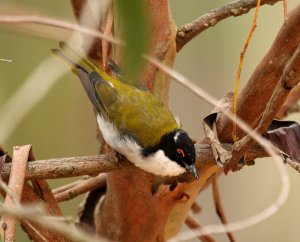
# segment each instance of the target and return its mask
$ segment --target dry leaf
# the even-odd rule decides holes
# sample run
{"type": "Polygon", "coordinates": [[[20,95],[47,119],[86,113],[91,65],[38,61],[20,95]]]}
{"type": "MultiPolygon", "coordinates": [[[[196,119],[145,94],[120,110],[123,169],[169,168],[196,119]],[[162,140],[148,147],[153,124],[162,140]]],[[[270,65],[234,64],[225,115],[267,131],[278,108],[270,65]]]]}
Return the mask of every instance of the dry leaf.
{"type": "Polygon", "coordinates": [[[217,135],[215,125],[216,127],[217,115],[219,113],[214,112],[205,117],[203,121],[204,129],[205,133],[210,145],[215,159],[217,164],[222,167],[223,167],[227,160],[228,161],[231,157],[231,151],[226,150],[220,142],[217,135]]]}
{"type": "Polygon", "coordinates": [[[279,151],[285,162],[289,164],[295,169],[299,171],[300,163],[300,126],[298,123],[291,121],[282,121],[274,120],[270,126],[268,130],[264,135],[265,138],[271,142],[274,146],[278,148],[279,151]]]}

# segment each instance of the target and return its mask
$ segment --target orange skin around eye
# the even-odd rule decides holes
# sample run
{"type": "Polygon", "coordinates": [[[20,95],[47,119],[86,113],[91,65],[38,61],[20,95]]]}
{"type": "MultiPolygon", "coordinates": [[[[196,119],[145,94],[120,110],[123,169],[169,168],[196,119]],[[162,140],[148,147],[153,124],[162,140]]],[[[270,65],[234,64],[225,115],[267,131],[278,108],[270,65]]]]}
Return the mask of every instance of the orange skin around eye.
{"type": "Polygon", "coordinates": [[[186,157],[185,156],[185,154],[183,150],[181,149],[177,149],[177,153],[181,155],[178,155],[182,158],[186,157]]]}

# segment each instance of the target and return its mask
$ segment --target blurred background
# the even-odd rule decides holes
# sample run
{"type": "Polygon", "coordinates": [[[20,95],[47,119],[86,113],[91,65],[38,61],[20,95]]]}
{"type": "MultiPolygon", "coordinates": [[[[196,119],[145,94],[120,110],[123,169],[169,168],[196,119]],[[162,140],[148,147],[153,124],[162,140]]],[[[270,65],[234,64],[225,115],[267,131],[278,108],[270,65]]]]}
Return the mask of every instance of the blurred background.
{"type": "MultiPolygon", "coordinates": [[[[18,98],[24,99],[19,107],[8,114],[1,111],[0,122],[0,131],[8,135],[0,136],[0,144],[11,153],[13,145],[32,144],[38,159],[92,155],[97,154],[96,123],[91,105],[79,81],[70,71],[57,81],[49,83],[44,80],[66,66],[58,60],[54,64],[49,66],[42,73],[40,80],[27,88],[30,97],[38,96],[46,90],[45,94],[26,115],[11,133],[9,127],[26,108],[31,99],[16,94],[18,98]]],[[[234,89],[235,78],[239,59],[239,54],[242,49],[253,18],[253,9],[249,14],[235,18],[231,17],[204,32],[184,47],[177,56],[175,68],[218,99],[234,89]]],[[[11,59],[12,63],[0,62],[0,111],[4,109],[7,102],[35,71],[38,66],[42,65],[51,55],[50,49],[58,46],[57,36],[61,36],[65,39],[70,36],[70,32],[50,27],[27,24],[25,25],[0,25],[0,58],[11,59]]],[[[246,167],[239,172],[223,175],[219,180],[223,203],[229,221],[236,221],[259,212],[275,200],[280,190],[280,179],[273,161],[269,159],[256,160],[256,166],[246,167]]],[[[248,229],[234,233],[238,241],[248,242],[253,241],[293,242],[299,241],[298,225],[300,224],[300,213],[297,209],[300,201],[299,174],[287,166],[291,181],[291,192],[287,203],[270,219],[248,229]]],[[[258,24],[246,54],[241,79],[241,88],[271,45],[283,21],[283,3],[278,3],[273,6],[264,6],[259,10],[258,24]]],[[[174,81],[171,85],[170,102],[171,109],[180,119],[184,127],[195,140],[203,138],[202,120],[213,108],[174,81]]],[[[0,14],[30,14],[45,16],[75,22],[69,2],[56,0],[48,1],[29,0],[25,1],[10,0],[0,2],[0,14]]],[[[189,0],[185,1],[171,0],[170,3],[174,19],[178,27],[193,20],[210,10],[229,2],[222,0],[209,1],[189,0]]],[[[209,187],[199,196],[199,203],[204,208],[198,219],[202,225],[219,223],[213,205],[211,188],[209,187]]],[[[76,216],[78,204],[82,201],[83,195],[75,199],[60,204],[65,216],[76,216]]],[[[51,187],[55,187],[70,182],[75,179],[50,180],[51,187]]],[[[17,241],[28,241],[27,235],[19,231],[17,241]]],[[[299,0],[288,0],[289,11],[298,4],[299,0]]],[[[287,119],[299,122],[300,114],[293,114],[287,119]]],[[[216,235],[217,241],[229,241],[225,235],[216,235]]]]}

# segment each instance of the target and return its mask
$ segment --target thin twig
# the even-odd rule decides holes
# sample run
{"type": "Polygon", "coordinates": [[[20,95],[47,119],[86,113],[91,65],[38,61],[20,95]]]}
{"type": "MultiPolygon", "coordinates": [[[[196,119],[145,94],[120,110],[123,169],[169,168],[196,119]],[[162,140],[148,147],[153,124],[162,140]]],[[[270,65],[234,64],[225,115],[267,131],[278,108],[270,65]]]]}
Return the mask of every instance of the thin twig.
{"type": "Polygon", "coordinates": [[[8,59],[6,59],[0,58],[0,61],[5,62],[12,63],[12,60],[8,59]]]}
{"type": "Polygon", "coordinates": [[[196,214],[196,213],[200,213],[202,210],[201,206],[195,201],[194,201],[191,207],[192,212],[196,214]]]}
{"type": "MultiPolygon", "coordinates": [[[[114,18],[113,11],[112,3],[111,1],[110,5],[107,10],[107,18],[105,22],[104,34],[108,36],[112,36],[113,22],[114,18]]],[[[108,41],[104,40],[103,39],[102,46],[102,60],[103,70],[106,71],[107,71],[107,63],[109,52],[110,49],[112,48],[110,43],[108,41]]]]}
{"type": "MultiPolygon", "coordinates": [[[[26,179],[53,179],[86,175],[96,176],[100,173],[113,171],[122,167],[126,167],[133,166],[132,163],[124,161],[118,163],[113,153],[109,153],[111,154],[97,156],[75,157],[55,159],[43,160],[32,161],[28,162],[26,174],[26,179]]],[[[10,172],[11,167],[11,163],[6,163],[3,168],[2,177],[3,179],[7,178],[10,172]]]]}
{"type": "MultiPolygon", "coordinates": [[[[228,224],[228,223],[223,206],[221,200],[220,193],[218,185],[218,176],[214,175],[213,178],[212,185],[213,191],[213,195],[216,212],[218,216],[223,224],[228,224]]],[[[236,241],[232,233],[230,232],[226,232],[226,233],[228,237],[231,242],[235,242],[236,241]]]]}
{"type": "Polygon", "coordinates": [[[57,202],[60,202],[69,200],[73,198],[89,191],[93,190],[106,184],[106,174],[100,174],[96,177],[93,177],[89,179],[84,181],[70,189],[64,191],[55,195],[55,198],[57,202]]]}
{"type": "MultiPolygon", "coordinates": [[[[31,161],[27,163],[26,179],[52,179],[81,176],[84,175],[96,176],[101,173],[105,173],[124,168],[133,166],[133,164],[125,159],[118,162],[114,153],[108,153],[110,154],[95,156],[73,157],[31,161]]],[[[208,144],[195,143],[196,154],[196,158],[199,165],[215,164],[215,160],[210,147],[208,144]]],[[[248,151],[247,155],[254,159],[259,157],[263,157],[267,156],[266,152],[258,146],[254,146],[251,150],[248,151]]],[[[2,172],[2,178],[7,179],[10,173],[11,163],[5,163],[2,172]]],[[[232,144],[222,144],[228,151],[232,149],[232,144]]]]}
{"type": "Polygon", "coordinates": [[[82,182],[84,182],[82,181],[88,179],[88,177],[84,177],[84,178],[68,184],[61,186],[52,190],[52,191],[54,195],[61,193],[74,187],[82,182]]]}
{"type": "MultiPolygon", "coordinates": [[[[22,195],[23,187],[25,179],[26,167],[27,162],[31,148],[30,144],[25,146],[15,146],[13,149],[13,156],[10,176],[9,179],[8,186],[11,191],[14,195],[17,201],[20,201],[22,195]]],[[[1,237],[4,241],[15,241],[16,221],[14,218],[7,216],[2,216],[1,219],[1,225],[2,229],[0,229],[1,237]]],[[[13,206],[15,203],[14,199],[9,195],[5,197],[5,206],[13,206]]]]}
{"type": "MultiPolygon", "coordinates": [[[[202,227],[199,223],[195,221],[192,217],[188,215],[185,221],[185,223],[189,228],[193,229],[197,229],[202,227]]],[[[204,235],[200,236],[197,236],[198,239],[203,242],[216,242],[216,241],[212,236],[208,235],[204,235]]]]}
{"type": "MultiPolygon", "coordinates": [[[[48,220],[54,216],[56,217],[54,218],[63,218],[61,217],[57,217],[55,216],[60,216],[61,212],[57,212],[57,209],[47,201],[48,197],[43,198],[43,195],[45,192],[38,191],[39,195],[34,190],[27,182],[24,185],[23,190],[22,199],[21,201],[23,205],[26,204],[43,204],[43,207],[47,209],[47,215],[45,212],[45,217],[48,217],[48,220]],[[53,216],[49,216],[50,213],[53,216]]],[[[35,229],[37,231],[45,238],[49,241],[69,242],[69,240],[64,236],[59,233],[57,233],[54,231],[48,229],[47,227],[40,223],[32,222],[31,224],[35,229]]],[[[34,237],[38,236],[35,232],[34,230],[27,226],[23,223],[23,219],[20,220],[23,229],[29,236],[30,237],[34,237]]],[[[54,204],[53,201],[52,204],[54,204]]]]}
{"type": "Polygon", "coordinates": [[[115,44],[120,45],[125,45],[122,41],[111,36],[107,36],[104,34],[98,31],[81,26],[77,24],[75,24],[65,21],[54,19],[38,16],[28,16],[8,15],[0,15],[0,24],[22,24],[31,23],[38,24],[60,28],[66,29],[79,32],[85,34],[95,37],[100,38],[115,44]]]}
{"type": "MultiPolygon", "coordinates": [[[[240,0],[225,5],[215,9],[211,10],[197,19],[190,23],[184,25],[178,29],[176,39],[177,51],[180,51],[182,47],[199,34],[210,27],[215,26],[219,22],[229,17],[234,16],[234,17],[242,15],[248,13],[252,8],[256,7],[257,0],[240,0]]],[[[281,0],[262,0],[260,5],[266,5],[264,4],[272,5],[281,0]]]]}
{"type": "Polygon", "coordinates": [[[245,55],[253,33],[256,28],[257,24],[256,25],[258,14],[258,12],[261,4],[261,0],[257,0],[257,3],[255,12],[252,24],[251,26],[246,40],[242,51],[240,54],[240,58],[238,67],[236,79],[235,84],[234,94],[233,99],[233,110],[234,114],[233,129],[233,141],[236,142],[237,140],[237,129],[236,125],[237,107],[237,101],[238,95],[239,85],[244,58],[245,55]]]}
{"type": "MultiPolygon", "coordinates": [[[[51,189],[46,180],[40,179],[42,180],[32,180],[32,184],[36,193],[39,194],[39,195],[45,203],[46,203],[50,214],[54,216],[62,216],[62,213],[58,204],[55,198],[51,189]]],[[[29,160],[32,161],[36,160],[36,157],[34,151],[33,153],[33,149],[31,149],[31,151],[29,155],[29,160]]]]}
{"type": "Polygon", "coordinates": [[[51,242],[48,239],[43,236],[38,229],[28,221],[24,219],[22,220],[21,221],[23,229],[26,229],[27,232],[30,236],[31,240],[36,241],[51,242]]]}

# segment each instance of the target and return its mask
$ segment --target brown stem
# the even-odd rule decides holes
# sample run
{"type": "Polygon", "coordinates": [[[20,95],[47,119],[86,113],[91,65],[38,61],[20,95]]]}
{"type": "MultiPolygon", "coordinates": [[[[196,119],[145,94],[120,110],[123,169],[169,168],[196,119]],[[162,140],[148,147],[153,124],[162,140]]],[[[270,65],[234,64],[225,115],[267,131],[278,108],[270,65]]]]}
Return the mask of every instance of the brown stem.
{"type": "MultiPolygon", "coordinates": [[[[67,242],[71,241],[67,239],[62,235],[54,231],[48,229],[45,225],[35,222],[22,219],[21,222],[22,227],[29,236],[31,238],[35,241],[45,241],[41,238],[46,238],[46,241],[55,241],[67,242]]],[[[39,195],[35,192],[33,188],[27,183],[25,183],[23,189],[22,200],[21,200],[23,205],[33,204],[40,203],[44,203],[47,208],[50,215],[56,216],[60,216],[61,214],[59,207],[52,205],[57,203],[51,199],[46,198],[49,196],[43,197],[42,194],[46,192],[44,192],[39,195]]],[[[51,189],[46,189],[47,193],[51,191],[51,189]]]]}
{"type": "Polygon", "coordinates": [[[55,195],[55,198],[57,202],[61,202],[69,200],[73,198],[89,191],[93,190],[106,184],[106,174],[101,174],[96,177],[91,178],[84,181],[76,185],[70,189],[64,191],[55,195]]]}
{"type": "MultiPolygon", "coordinates": [[[[256,7],[257,0],[240,0],[225,5],[215,9],[211,10],[197,19],[190,23],[184,25],[178,29],[177,34],[176,41],[177,47],[177,51],[180,51],[182,47],[199,34],[210,27],[215,26],[219,22],[229,17],[234,16],[234,17],[242,15],[248,13],[251,9],[256,7]]],[[[272,5],[281,0],[262,0],[260,5],[272,5]]]]}
{"type": "MultiPolygon", "coordinates": [[[[20,201],[22,195],[23,187],[25,179],[26,167],[27,162],[31,148],[30,144],[23,146],[17,146],[13,147],[13,156],[10,176],[9,179],[8,186],[11,191],[14,195],[13,199],[9,194],[5,198],[5,206],[13,206],[15,202],[14,199],[17,199],[17,201],[20,201]]],[[[8,216],[2,216],[1,219],[1,230],[0,228],[1,237],[3,241],[14,241],[15,239],[16,223],[16,219],[8,216]]]]}
{"type": "MultiPolygon", "coordinates": [[[[114,154],[108,154],[110,155],[93,156],[79,157],[75,157],[55,159],[43,160],[32,161],[28,162],[26,173],[26,179],[53,179],[71,177],[79,176],[84,175],[89,175],[94,176],[100,173],[105,172],[109,172],[113,170],[120,169],[121,164],[116,161],[114,154]]],[[[11,163],[6,163],[3,168],[2,177],[3,179],[7,179],[10,173],[11,167],[11,163]]],[[[131,166],[131,163],[123,161],[121,166],[131,166]]]]}
{"type": "Polygon", "coordinates": [[[119,45],[123,45],[124,43],[120,40],[114,39],[116,38],[109,37],[100,32],[93,29],[86,28],[86,27],[60,20],[42,17],[40,16],[28,16],[6,15],[0,15],[0,24],[21,24],[32,23],[41,25],[46,26],[44,25],[49,26],[66,29],[80,32],[80,33],[95,37],[102,39],[106,39],[108,41],[119,45]]]}
{"type": "Polygon", "coordinates": [[[202,210],[201,206],[196,202],[194,202],[191,207],[191,209],[193,212],[193,213],[197,214],[195,213],[200,213],[202,210]]]}
{"type": "Polygon", "coordinates": [[[72,188],[79,184],[90,177],[86,176],[84,178],[68,184],[61,186],[52,190],[53,194],[56,195],[72,188]]]}
{"type": "MultiPolygon", "coordinates": [[[[193,229],[197,229],[202,227],[201,225],[190,216],[187,216],[186,221],[185,219],[185,223],[189,228],[193,229]]],[[[200,241],[205,242],[216,242],[216,241],[212,236],[208,235],[202,235],[197,237],[200,241]]]]}
{"type": "MultiPolygon", "coordinates": [[[[212,187],[213,185],[213,195],[216,212],[218,216],[223,224],[227,224],[228,222],[226,216],[225,211],[222,204],[221,199],[218,183],[218,176],[214,175],[213,178],[212,187]]],[[[233,233],[229,232],[226,233],[228,237],[231,242],[235,242],[236,241],[233,235],[233,233]]]]}

